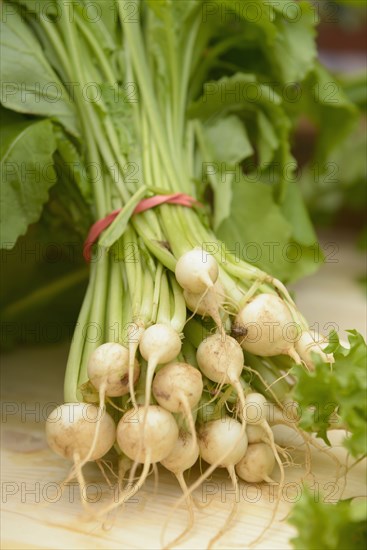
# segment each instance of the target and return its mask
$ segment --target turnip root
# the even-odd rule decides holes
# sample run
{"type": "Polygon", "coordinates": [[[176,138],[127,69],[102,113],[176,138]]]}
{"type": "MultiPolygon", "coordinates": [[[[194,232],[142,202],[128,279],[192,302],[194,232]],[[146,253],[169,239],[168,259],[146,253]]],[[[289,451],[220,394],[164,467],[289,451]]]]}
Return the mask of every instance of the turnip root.
{"type": "Polygon", "coordinates": [[[194,294],[202,294],[208,289],[212,287],[218,278],[219,270],[218,264],[214,257],[199,247],[197,247],[182,255],[178,260],[176,265],[175,272],[176,279],[182,288],[194,294]]]}
{"type": "MultiPolygon", "coordinates": [[[[117,343],[110,342],[97,347],[90,357],[88,363],[87,370],[89,379],[95,388],[100,391],[104,389],[105,395],[111,397],[123,396],[129,393],[129,352],[127,348],[117,343]]],[[[132,383],[134,384],[138,378],[140,369],[137,361],[135,359],[133,367],[133,378],[132,383]]]]}
{"type": "MultiPolygon", "coordinates": [[[[280,478],[278,492],[278,498],[270,520],[268,525],[266,525],[259,536],[256,540],[257,541],[261,538],[263,534],[269,527],[273,521],[279,505],[281,493],[284,485],[284,468],[275,443],[273,433],[267,421],[268,411],[268,404],[264,396],[259,393],[254,392],[246,395],[246,408],[241,412],[245,422],[262,428],[267,437],[267,444],[271,450],[272,454],[278,465],[280,470],[280,478]]],[[[264,443],[257,443],[253,445],[261,445],[264,443]]],[[[269,477],[268,481],[271,481],[269,477]]]]}
{"type": "Polygon", "coordinates": [[[283,300],[276,295],[264,293],[256,296],[248,303],[244,307],[237,315],[235,321],[235,325],[242,328],[245,333],[240,340],[241,346],[247,351],[256,355],[263,356],[288,355],[292,357],[296,363],[302,363],[295,349],[295,343],[299,337],[300,331],[298,324],[294,322],[291,312],[283,300]]]}
{"type": "Polygon", "coordinates": [[[247,437],[242,424],[236,420],[230,417],[225,417],[218,420],[211,421],[202,425],[198,434],[200,456],[213,467],[223,467],[227,468],[229,474],[236,493],[234,504],[228,517],[224,525],[211,540],[208,547],[212,547],[215,542],[226,532],[236,512],[239,498],[238,491],[238,484],[235,472],[235,466],[245,455],[248,445],[247,437]],[[228,449],[224,455],[223,449],[228,449]]]}
{"type": "Polygon", "coordinates": [[[281,473],[281,478],[283,481],[284,474],[284,470],[275,445],[273,433],[267,420],[268,414],[268,404],[264,396],[259,393],[254,392],[246,395],[246,405],[242,413],[245,423],[261,428],[268,439],[268,442],[278,463],[281,473]]]}
{"type": "Polygon", "coordinates": [[[230,336],[221,333],[217,333],[204,339],[199,346],[197,352],[197,360],[200,370],[212,381],[222,384],[231,384],[236,390],[243,407],[245,407],[245,402],[243,390],[240,380],[240,376],[244,366],[244,359],[241,347],[235,339],[230,336]]]}
{"type": "MultiPolygon", "coordinates": [[[[93,443],[90,452],[93,453],[93,450],[100,436],[101,422],[105,405],[105,396],[114,397],[126,395],[129,391],[130,384],[129,383],[129,353],[128,349],[118,343],[108,342],[96,348],[91,355],[87,365],[87,372],[90,381],[99,393],[99,419],[97,422],[93,443]]],[[[132,386],[138,378],[140,372],[138,362],[135,361],[134,368],[132,372],[133,379],[132,386]]]]}
{"type": "Polygon", "coordinates": [[[145,463],[148,457],[151,464],[161,461],[171,453],[176,443],[178,436],[178,427],[171,413],[159,406],[153,405],[149,405],[147,409],[145,428],[144,433],[142,433],[142,426],[145,407],[139,405],[137,409],[131,409],[123,415],[118,424],[116,433],[118,444],[122,451],[132,460],[139,463],[145,463]]]}
{"type": "Polygon", "coordinates": [[[117,442],[122,452],[136,464],[139,463],[143,464],[143,469],[137,481],[132,484],[135,467],[130,472],[129,484],[130,489],[127,489],[121,493],[118,500],[112,503],[102,511],[105,514],[121,505],[135,494],[141,488],[149,473],[150,466],[155,464],[168,456],[173,450],[178,438],[178,427],[172,414],[161,407],[155,405],[151,405],[147,407],[140,406],[131,409],[125,413],[118,423],[116,434],[117,438],[117,442]],[[144,429],[141,428],[144,422],[144,429]]]}
{"type": "Polygon", "coordinates": [[[192,409],[197,406],[203,391],[203,385],[202,376],[199,370],[186,363],[177,362],[168,364],[159,370],[154,379],[152,387],[154,396],[159,404],[167,410],[173,413],[183,413],[187,419],[189,424],[194,446],[196,445],[196,436],[195,425],[192,413],[192,409]]]}
{"type": "Polygon", "coordinates": [[[251,483],[259,483],[263,481],[272,483],[273,481],[270,477],[275,465],[275,458],[272,449],[268,444],[261,442],[257,443],[253,443],[249,445],[245,455],[236,465],[235,469],[238,476],[245,481],[251,483]]]}
{"type": "Polygon", "coordinates": [[[183,293],[187,307],[195,314],[198,314],[204,317],[212,317],[218,328],[222,329],[222,323],[219,311],[224,302],[225,296],[224,297],[225,291],[218,279],[212,288],[210,288],[203,294],[191,292],[185,289],[183,293]]]}
{"type": "Polygon", "coordinates": [[[334,359],[332,354],[327,354],[323,351],[320,343],[317,338],[314,338],[310,332],[304,331],[295,344],[295,348],[300,357],[309,369],[314,370],[315,366],[312,357],[312,353],[319,355],[322,360],[327,363],[333,363],[334,359]]]}
{"type": "Polygon", "coordinates": [[[199,447],[197,441],[187,432],[180,429],[179,436],[173,449],[167,457],[161,461],[161,464],[175,475],[186,498],[189,516],[187,525],[185,529],[175,540],[171,542],[170,546],[175,545],[190,531],[194,523],[194,515],[193,511],[192,498],[188,491],[187,485],[183,473],[195,464],[199,456],[199,447]]]}
{"type": "Polygon", "coordinates": [[[248,443],[250,444],[263,442],[266,438],[266,434],[261,425],[247,424],[246,427],[246,434],[248,439],[248,443]]]}
{"type": "Polygon", "coordinates": [[[242,434],[242,424],[233,418],[227,416],[223,418],[205,423],[201,426],[198,432],[198,436],[200,455],[203,459],[211,465],[216,464],[217,467],[224,467],[228,469],[236,464],[244,455],[247,449],[248,442],[246,434],[242,434]],[[226,453],[222,450],[228,449],[226,453]]]}
{"type": "Polygon", "coordinates": [[[125,502],[139,491],[149,474],[150,467],[166,457],[172,452],[178,437],[178,428],[176,423],[172,414],[158,406],[152,405],[147,408],[140,406],[131,409],[125,413],[118,423],[116,434],[118,444],[123,453],[136,464],[143,464],[143,469],[137,481],[134,481],[135,468],[131,469],[127,488],[121,492],[118,499],[110,504],[101,511],[99,515],[104,516],[125,502]],[[146,420],[144,432],[142,430],[142,422],[146,420]]]}
{"type": "MultiPolygon", "coordinates": [[[[180,352],[182,344],[179,335],[170,325],[166,324],[158,323],[146,329],[141,338],[139,347],[141,355],[148,363],[146,375],[145,396],[145,405],[146,413],[150,402],[152,382],[155,370],[158,364],[163,364],[174,360],[180,352]]],[[[143,423],[143,429],[144,431],[145,420],[143,423]]]]}
{"type": "Polygon", "coordinates": [[[48,444],[53,451],[63,457],[73,461],[73,467],[67,478],[63,483],[63,486],[74,477],[77,478],[80,488],[82,504],[87,507],[83,492],[85,484],[82,468],[87,461],[97,461],[105,455],[114,444],[116,432],[115,423],[109,414],[92,404],[79,403],[67,403],[57,407],[49,414],[46,423],[46,437],[48,444]],[[98,431],[104,435],[96,438],[98,431]]]}
{"type": "Polygon", "coordinates": [[[195,464],[199,456],[199,447],[197,443],[193,445],[192,437],[189,433],[183,430],[180,430],[178,438],[173,449],[168,456],[161,461],[162,465],[167,469],[174,473],[176,476],[189,469],[195,464]]]}
{"type": "Polygon", "coordinates": [[[116,431],[114,422],[112,418],[107,412],[103,412],[100,424],[103,435],[97,442],[91,454],[90,451],[92,445],[97,424],[99,421],[100,409],[96,406],[91,404],[79,403],[66,403],[56,408],[51,412],[46,421],[46,436],[48,444],[54,452],[67,459],[74,460],[77,454],[79,460],[84,460],[87,456],[89,461],[94,461],[104,456],[112,446],[115,440],[115,435],[116,431]]]}

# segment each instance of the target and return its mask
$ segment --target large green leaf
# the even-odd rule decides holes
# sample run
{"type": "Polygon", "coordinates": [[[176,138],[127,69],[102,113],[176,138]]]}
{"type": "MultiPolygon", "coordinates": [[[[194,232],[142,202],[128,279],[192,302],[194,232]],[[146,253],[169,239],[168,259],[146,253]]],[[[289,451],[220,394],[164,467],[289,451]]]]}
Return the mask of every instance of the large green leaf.
{"type": "Polygon", "coordinates": [[[293,281],[305,275],[310,274],[317,270],[318,264],[317,258],[321,256],[317,250],[316,238],[312,240],[310,229],[307,224],[307,218],[303,219],[301,228],[296,228],[296,220],[293,215],[288,217],[279,205],[275,202],[271,186],[258,180],[257,173],[239,177],[232,181],[232,191],[230,211],[229,215],[220,225],[217,232],[219,238],[225,242],[229,249],[235,251],[244,259],[286,282],[293,281]]]}
{"type": "Polygon", "coordinates": [[[232,197],[230,214],[221,224],[217,231],[218,237],[224,241],[230,250],[238,250],[242,257],[248,261],[252,260],[260,267],[273,274],[279,275],[281,256],[279,259],[279,245],[275,245],[276,252],[273,256],[269,248],[270,242],[279,243],[287,242],[291,236],[291,227],[282,215],[280,208],[274,203],[271,187],[263,183],[251,180],[243,176],[232,183],[232,197]]]}
{"type": "Polygon", "coordinates": [[[200,144],[202,151],[202,162],[199,177],[206,175],[212,188],[214,195],[214,203],[213,226],[215,230],[219,227],[222,222],[230,215],[232,196],[232,181],[241,174],[241,168],[239,162],[253,154],[253,149],[248,137],[245,127],[238,117],[231,115],[215,119],[202,126],[196,125],[200,135],[200,144]]]}
{"type": "Polygon", "coordinates": [[[343,140],[352,128],[355,123],[358,113],[358,111],[345,94],[341,86],[336,77],[332,75],[323,67],[318,63],[302,85],[303,95],[298,107],[303,113],[308,115],[315,123],[319,131],[319,135],[316,144],[316,162],[322,163],[331,151],[343,140]]]}
{"type": "Polygon", "coordinates": [[[210,122],[205,126],[205,133],[207,141],[213,152],[215,158],[219,163],[224,162],[232,166],[253,154],[253,148],[250,142],[245,128],[238,117],[232,115],[227,117],[218,119],[210,122]]]}
{"type": "Polygon", "coordinates": [[[300,187],[295,181],[292,184],[288,185],[284,201],[281,207],[285,217],[292,226],[293,228],[293,238],[301,244],[305,246],[313,246],[317,241],[317,237],[311,222],[301,194],[300,187]]]}
{"type": "Polygon", "coordinates": [[[1,245],[12,249],[18,237],[26,232],[28,225],[38,220],[44,204],[48,198],[48,190],[57,181],[53,165],[53,154],[56,148],[56,144],[52,124],[49,120],[29,121],[20,116],[2,109],[3,114],[1,149],[1,177],[2,181],[1,204],[1,245]]]}
{"type": "Polygon", "coordinates": [[[317,53],[315,39],[316,33],[314,28],[316,23],[315,10],[308,2],[295,2],[287,0],[286,6],[275,1],[274,6],[278,13],[275,22],[278,31],[276,37],[273,51],[269,53],[269,57],[274,56],[274,60],[279,67],[281,72],[280,76],[282,82],[290,83],[302,81],[314,65],[317,53]]]}
{"type": "Polygon", "coordinates": [[[265,43],[266,47],[271,47],[275,38],[276,30],[274,23],[274,8],[271,2],[264,0],[252,0],[249,2],[242,2],[230,0],[204,0],[202,11],[204,24],[210,24],[216,17],[222,26],[228,23],[232,27],[236,28],[241,20],[249,24],[250,32],[260,31],[259,39],[265,43]],[[229,14],[233,11],[233,15],[229,14]]]}
{"type": "Polygon", "coordinates": [[[49,63],[45,56],[41,46],[29,26],[25,24],[22,17],[14,10],[2,19],[0,23],[2,58],[0,69],[0,77],[2,82],[0,102],[7,108],[22,113],[46,116],[59,121],[71,133],[75,136],[79,135],[78,120],[75,109],[69,98],[68,93],[49,63]]]}

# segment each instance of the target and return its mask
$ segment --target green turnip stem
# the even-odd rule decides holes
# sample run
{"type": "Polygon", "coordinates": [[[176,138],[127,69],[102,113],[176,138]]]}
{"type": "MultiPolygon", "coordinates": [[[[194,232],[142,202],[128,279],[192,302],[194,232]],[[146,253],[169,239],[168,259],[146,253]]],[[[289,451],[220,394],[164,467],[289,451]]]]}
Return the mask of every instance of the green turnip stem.
{"type": "Polygon", "coordinates": [[[162,273],[160,284],[159,301],[159,305],[157,315],[157,323],[160,323],[168,325],[170,324],[171,315],[170,312],[170,294],[167,277],[167,273],[162,273]]]}
{"type": "Polygon", "coordinates": [[[77,393],[79,374],[79,370],[83,352],[84,340],[79,334],[76,334],[76,330],[80,333],[87,324],[92,301],[94,296],[95,279],[96,271],[96,267],[93,263],[91,270],[90,278],[88,286],[79,315],[77,320],[76,327],[71,344],[68,358],[64,380],[64,400],[66,403],[71,402],[75,402],[79,400],[77,393]]]}
{"type": "Polygon", "coordinates": [[[161,295],[160,295],[162,276],[164,267],[159,263],[157,267],[154,284],[153,303],[153,307],[152,311],[151,320],[154,323],[158,322],[157,321],[158,315],[158,308],[160,305],[160,301],[161,295]]]}
{"type": "Polygon", "coordinates": [[[169,278],[171,287],[173,292],[174,304],[174,312],[173,316],[170,321],[171,326],[173,327],[175,331],[179,334],[183,331],[186,321],[186,305],[182,291],[173,275],[169,273],[169,278]]]}
{"type": "Polygon", "coordinates": [[[78,385],[80,386],[88,381],[87,364],[90,354],[100,345],[105,341],[105,336],[106,306],[106,302],[108,287],[108,276],[109,272],[108,257],[104,252],[101,257],[96,262],[96,266],[95,291],[93,295],[93,299],[91,305],[89,317],[87,321],[87,325],[81,328],[85,331],[85,341],[79,376],[78,385]],[[96,332],[96,336],[92,338],[87,334],[89,328],[93,328],[96,332]]]}
{"type": "Polygon", "coordinates": [[[105,338],[108,342],[121,342],[122,338],[122,331],[124,324],[123,309],[120,304],[123,303],[123,291],[121,273],[118,265],[111,255],[109,263],[109,284],[106,298],[107,298],[106,326],[105,331],[106,331],[105,338]]]}

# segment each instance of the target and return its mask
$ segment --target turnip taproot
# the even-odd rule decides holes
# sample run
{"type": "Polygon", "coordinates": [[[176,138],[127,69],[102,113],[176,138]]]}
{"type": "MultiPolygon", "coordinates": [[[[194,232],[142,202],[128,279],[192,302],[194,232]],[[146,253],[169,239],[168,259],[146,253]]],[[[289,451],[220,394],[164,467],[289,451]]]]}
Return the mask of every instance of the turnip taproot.
{"type": "MultiPolygon", "coordinates": [[[[228,335],[221,333],[216,333],[205,338],[199,346],[197,352],[197,360],[199,367],[206,377],[215,382],[222,384],[231,384],[236,390],[243,408],[245,407],[245,403],[244,392],[240,380],[240,376],[244,366],[244,359],[241,347],[235,339],[228,335]]],[[[243,422],[243,430],[245,426],[243,422]]]]}
{"type": "Polygon", "coordinates": [[[197,406],[203,391],[203,385],[202,376],[199,370],[186,363],[176,362],[164,366],[156,373],[152,386],[153,394],[160,406],[173,413],[181,413],[186,417],[189,424],[192,437],[193,444],[196,445],[196,436],[195,425],[192,413],[192,409],[197,406]]]}
{"type": "Polygon", "coordinates": [[[219,270],[218,264],[214,257],[206,252],[201,247],[197,247],[185,253],[178,259],[175,270],[175,274],[177,281],[181,287],[190,292],[196,294],[202,294],[208,289],[212,287],[218,278],[219,270]]]}
{"type": "Polygon", "coordinates": [[[301,330],[298,324],[294,321],[290,310],[284,301],[276,295],[267,293],[257,295],[240,310],[236,317],[235,322],[236,326],[243,328],[244,334],[240,339],[241,346],[247,351],[256,355],[263,356],[289,355],[294,359],[296,363],[300,363],[301,361],[295,349],[295,343],[300,336],[301,330]]]}
{"type": "Polygon", "coordinates": [[[202,294],[198,293],[193,293],[185,289],[183,293],[187,307],[195,314],[198,314],[204,317],[211,317],[214,321],[219,329],[222,327],[222,323],[220,315],[220,309],[222,308],[225,298],[225,291],[218,279],[214,285],[202,294]]]}
{"type": "Polygon", "coordinates": [[[239,477],[245,481],[251,483],[259,483],[263,481],[272,483],[273,481],[270,477],[275,465],[275,458],[271,447],[264,442],[248,444],[249,445],[245,455],[236,465],[236,472],[239,477]]]}
{"type": "MultiPolygon", "coordinates": [[[[129,393],[129,352],[127,348],[117,343],[110,342],[97,347],[90,357],[88,363],[87,370],[89,379],[95,388],[99,391],[104,391],[105,395],[111,397],[122,396],[129,393]]],[[[133,375],[132,383],[134,384],[139,376],[139,365],[136,359],[133,364],[133,375]]]]}
{"type": "Polygon", "coordinates": [[[166,458],[173,449],[178,437],[178,428],[176,423],[172,414],[161,407],[154,405],[150,405],[147,409],[145,428],[143,433],[142,427],[145,407],[139,405],[137,409],[131,409],[124,414],[117,425],[117,442],[122,451],[132,460],[139,463],[144,463],[149,456],[150,463],[158,462],[166,458]]]}
{"type": "Polygon", "coordinates": [[[300,357],[309,369],[313,370],[315,367],[314,362],[312,357],[312,353],[316,354],[326,363],[333,363],[334,359],[332,354],[327,354],[323,351],[321,343],[318,338],[313,336],[310,332],[306,331],[302,333],[302,334],[295,344],[295,348],[300,357]]]}
{"type": "Polygon", "coordinates": [[[161,464],[175,475],[186,499],[189,517],[188,518],[188,523],[184,531],[173,541],[171,541],[170,546],[175,545],[190,531],[194,523],[194,517],[192,501],[192,497],[188,492],[188,488],[183,474],[195,464],[199,456],[199,447],[195,437],[195,440],[190,433],[180,429],[179,436],[173,449],[167,457],[161,461],[161,464]]]}
{"type": "Polygon", "coordinates": [[[116,431],[114,422],[111,416],[105,412],[101,413],[98,407],[92,404],[80,403],[66,403],[55,408],[49,415],[46,422],[46,436],[48,444],[54,452],[65,458],[73,460],[77,454],[79,460],[85,460],[94,461],[104,456],[114,443],[116,431]],[[99,438],[92,452],[90,453],[98,422],[99,423],[104,437],[99,438]]]}
{"type": "Polygon", "coordinates": [[[236,512],[238,500],[238,484],[235,472],[235,466],[243,457],[247,451],[248,443],[247,437],[242,424],[233,418],[227,416],[223,418],[205,423],[200,427],[198,435],[200,454],[201,457],[212,466],[219,467],[224,467],[227,469],[236,493],[234,504],[228,517],[224,525],[211,540],[209,546],[210,547],[226,532],[236,512]],[[223,449],[228,449],[224,453],[223,449]]]}
{"type": "Polygon", "coordinates": [[[182,345],[180,337],[174,329],[168,324],[158,323],[147,328],[142,335],[139,346],[140,353],[148,363],[147,367],[145,389],[145,407],[148,407],[150,402],[152,382],[155,370],[158,364],[164,364],[174,360],[180,352],[182,345]]]}

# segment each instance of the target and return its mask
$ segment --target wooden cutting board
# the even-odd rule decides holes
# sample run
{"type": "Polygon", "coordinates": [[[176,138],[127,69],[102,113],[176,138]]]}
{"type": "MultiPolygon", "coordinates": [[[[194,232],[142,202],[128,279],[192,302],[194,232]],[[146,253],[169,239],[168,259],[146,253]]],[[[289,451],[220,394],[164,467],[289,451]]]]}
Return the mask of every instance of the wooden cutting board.
{"type": "MultiPolygon", "coordinates": [[[[1,532],[3,549],[161,549],[161,528],[181,494],[173,474],[159,469],[159,483],[156,491],[153,474],[137,496],[122,509],[118,510],[106,526],[84,517],[77,488],[73,485],[60,494],[59,484],[68,473],[68,464],[48,450],[44,435],[44,422],[51,409],[62,400],[63,375],[67,354],[67,345],[18,350],[4,357],[2,364],[2,433],[1,456],[2,492],[1,503],[2,525],[1,532]]],[[[363,263],[352,249],[339,241],[338,263],[326,264],[320,273],[299,285],[298,300],[306,316],[312,321],[338,323],[341,330],[353,327],[365,332],[365,304],[361,290],[354,281],[354,276],[363,269],[363,263]]],[[[233,504],[232,486],[224,471],[220,471],[208,481],[194,494],[200,506],[195,511],[196,522],[189,537],[176,548],[203,549],[223,523],[233,504]]],[[[226,536],[217,544],[218,548],[248,548],[249,543],[256,538],[271,515],[274,505],[272,493],[266,485],[251,487],[243,484],[236,518],[226,536]]],[[[347,497],[365,494],[365,464],[361,463],[350,471],[345,484],[343,479],[335,480],[335,463],[325,453],[313,450],[313,469],[315,480],[312,484],[315,497],[333,503],[341,494],[347,497]]],[[[301,495],[303,469],[296,464],[304,461],[303,453],[298,450],[293,453],[294,465],[286,468],[287,484],[283,492],[276,520],[256,548],[286,549],[291,547],[289,541],[295,531],[284,521],[293,504],[301,495]]],[[[113,496],[96,465],[87,465],[88,497],[97,499],[99,504],[113,496]]],[[[180,506],[169,520],[165,543],[179,533],[186,524],[186,507],[180,506]]],[[[332,432],[331,437],[335,445],[333,452],[343,463],[347,455],[340,445],[341,433],[332,432]]],[[[191,473],[191,482],[199,474],[197,470],[191,473]]],[[[293,444],[297,445],[297,437],[293,436],[293,444]]]]}

